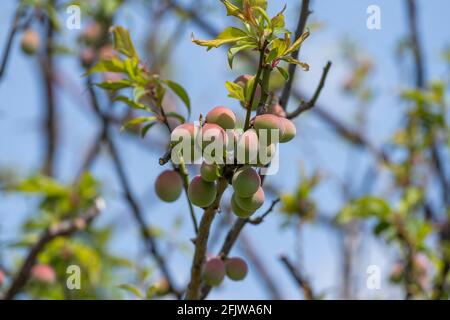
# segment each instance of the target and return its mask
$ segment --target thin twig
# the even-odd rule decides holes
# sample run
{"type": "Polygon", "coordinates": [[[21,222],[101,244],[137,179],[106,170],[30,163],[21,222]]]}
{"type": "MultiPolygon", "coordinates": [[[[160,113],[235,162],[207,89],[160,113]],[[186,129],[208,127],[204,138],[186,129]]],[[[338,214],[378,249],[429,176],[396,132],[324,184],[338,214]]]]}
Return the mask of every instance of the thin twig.
{"type": "Polygon", "coordinates": [[[311,287],[309,283],[305,278],[299,271],[289,260],[287,256],[280,256],[280,260],[284,265],[288,271],[289,273],[303,291],[304,297],[307,300],[314,300],[315,296],[311,287]]]}
{"type": "Polygon", "coordinates": [[[44,174],[50,176],[54,176],[54,171],[56,151],[58,145],[57,120],[54,89],[53,86],[53,75],[54,71],[53,58],[53,50],[54,42],[53,44],[54,27],[50,18],[46,16],[46,44],[45,51],[40,62],[41,72],[45,89],[45,108],[44,125],[46,149],[45,151],[43,169],[44,174]]]}
{"type": "MultiPolygon", "coordinates": [[[[279,103],[284,109],[286,109],[291,94],[292,86],[294,82],[295,74],[297,68],[295,64],[290,64],[288,70],[289,76],[288,80],[283,89],[281,97],[279,103]]],[[[303,0],[302,3],[300,14],[294,40],[298,39],[304,32],[306,24],[308,17],[311,12],[309,8],[309,0],[303,0]]],[[[292,57],[297,60],[299,54],[300,48],[292,53],[292,57]]]]}
{"type": "Polygon", "coordinates": [[[313,96],[309,102],[305,103],[304,102],[300,103],[300,104],[297,109],[292,112],[287,114],[287,119],[292,119],[298,116],[302,113],[314,107],[316,103],[325,84],[326,79],[329,71],[332,64],[329,60],[323,70],[322,76],[313,96]]]}
{"type": "Polygon", "coordinates": [[[22,4],[19,4],[15,12],[12,25],[9,33],[7,39],[5,49],[4,49],[0,65],[0,81],[3,76],[6,69],[7,64],[9,60],[11,50],[14,38],[17,32],[20,28],[20,19],[23,14],[22,8],[22,4]]]}
{"type": "Polygon", "coordinates": [[[22,289],[28,281],[32,268],[35,264],[38,254],[43,251],[47,244],[56,238],[61,237],[67,237],[78,231],[84,230],[100,212],[104,207],[104,201],[100,198],[96,200],[94,205],[84,214],[74,219],[63,221],[56,225],[48,228],[43,232],[39,239],[31,248],[19,270],[12,282],[3,299],[8,300],[14,299],[14,298],[22,289]]]}
{"type": "Polygon", "coordinates": [[[257,225],[263,222],[266,217],[273,211],[276,204],[280,202],[282,200],[279,198],[275,198],[277,199],[273,200],[271,206],[260,216],[253,219],[248,219],[248,221],[247,222],[254,225],[257,225]]]}

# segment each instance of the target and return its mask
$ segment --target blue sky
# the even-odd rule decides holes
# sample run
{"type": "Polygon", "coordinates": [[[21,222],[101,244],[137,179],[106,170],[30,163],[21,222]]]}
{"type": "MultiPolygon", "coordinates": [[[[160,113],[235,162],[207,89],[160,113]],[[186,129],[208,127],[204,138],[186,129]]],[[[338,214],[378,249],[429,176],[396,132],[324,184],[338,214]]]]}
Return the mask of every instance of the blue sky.
{"type": "MultiPolygon", "coordinates": [[[[326,61],[332,60],[334,64],[318,103],[348,123],[352,122],[350,111],[355,109],[355,102],[342,95],[340,88],[346,73],[338,45],[345,36],[353,40],[376,62],[375,74],[372,80],[377,96],[370,108],[370,123],[367,129],[369,137],[378,144],[384,142],[398,125],[400,105],[396,93],[408,84],[408,74],[401,74],[395,55],[397,43],[406,33],[404,2],[399,0],[372,1],[360,0],[322,0],[312,2],[313,13],[310,19],[322,22],[323,28],[310,36],[303,46],[301,56],[312,67],[308,73],[301,72],[295,85],[311,95],[314,90],[326,61]],[[381,8],[381,30],[371,31],[366,28],[366,8],[373,3],[381,8]]],[[[37,61],[22,54],[16,40],[5,76],[0,83],[0,168],[13,168],[25,176],[40,168],[42,139],[39,122],[42,118],[42,101],[37,61]]],[[[292,190],[298,181],[300,164],[309,172],[322,167],[333,176],[346,179],[345,171],[349,165],[354,167],[353,175],[357,177],[363,174],[366,160],[358,151],[349,154],[349,146],[338,139],[311,112],[297,119],[298,136],[293,142],[281,147],[281,169],[277,177],[270,177],[269,182],[284,191],[292,190]]],[[[192,44],[189,37],[193,31],[198,39],[207,37],[203,31],[189,23],[172,57],[170,77],[183,85],[189,92],[195,116],[217,105],[226,105],[241,113],[239,106],[227,96],[223,83],[236,77],[239,73],[229,70],[226,61],[226,51],[219,49],[208,52],[192,44]]],[[[58,62],[61,78],[75,82],[76,99],[60,90],[57,96],[61,146],[57,164],[58,178],[69,182],[77,172],[79,155],[84,153],[98,131],[98,124],[88,106],[78,63],[72,58],[59,58],[58,62]]],[[[133,186],[150,223],[168,230],[168,236],[179,241],[187,241],[193,236],[183,198],[170,206],[157,200],[152,188],[155,178],[162,170],[157,163],[160,153],[148,149],[117,132],[116,134],[133,186]],[[185,217],[185,223],[180,231],[170,232],[174,217],[185,217]]],[[[303,228],[301,243],[304,270],[316,289],[334,296],[339,292],[340,278],[339,247],[338,238],[329,230],[314,224],[303,228]]],[[[293,259],[298,245],[291,229],[280,229],[282,217],[276,212],[259,227],[247,227],[246,235],[264,260],[288,299],[301,297],[278,260],[279,253],[288,253],[293,259]]],[[[128,209],[121,200],[120,188],[108,157],[104,154],[95,164],[93,172],[103,183],[108,207],[99,223],[115,223],[117,235],[113,247],[114,251],[138,260],[142,252],[134,222],[129,218],[128,209]]],[[[428,78],[440,78],[446,73],[439,53],[449,44],[450,32],[447,22],[450,2],[442,0],[423,1],[419,1],[420,28],[424,46],[428,78]]],[[[384,253],[385,246],[370,239],[365,238],[356,272],[361,284],[359,292],[362,297],[393,297],[397,293],[384,283],[381,291],[370,291],[365,288],[366,267],[371,264],[380,265],[386,277],[389,269],[389,256],[384,253]]],[[[23,217],[34,213],[31,209],[35,199],[0,194],[0,236],[2,240],[14,240],[23,217]]],[[[211,298],[267,298],[254,271],[250,275],[244,282],[235,283],[227,282],[211,294],[211,298]]],[[[148,17],[140,11],[141,3],[124,7],[118,22],[128,28],[142,50],[142,37],[148,17]]],[[[314,193],[320,208],[325,214],[334,214],[342,202],[341,196],[336,191],[336,179],[330,179],[314,193]]],[[[187,279],[190,262],[190,253],[177,252],[171,256],[171,267],[181,285],[187,279]]],[[[2,1],[0,16],[0,48],[3,49],[16,1],[2,1]]],[[[287,21],[291,29],[295,27],[300,0],[271,1],[270,12],[274,14],[287,2],[287,21]]],[[[224,18],[222,7],[211,2],[211,7],[216,9],[205,18],[219,28],[231,23],[231,18],[224,18]]],[[[73,47],[75,35],[72,31],[66,31],[63,41],[73,47]]],[[[167,23],[167,29],[172,30],[175,24],[172,16],[167,23]]],[[[239,248],[235,248],[233,254],[240,254],[239,248]]]]}

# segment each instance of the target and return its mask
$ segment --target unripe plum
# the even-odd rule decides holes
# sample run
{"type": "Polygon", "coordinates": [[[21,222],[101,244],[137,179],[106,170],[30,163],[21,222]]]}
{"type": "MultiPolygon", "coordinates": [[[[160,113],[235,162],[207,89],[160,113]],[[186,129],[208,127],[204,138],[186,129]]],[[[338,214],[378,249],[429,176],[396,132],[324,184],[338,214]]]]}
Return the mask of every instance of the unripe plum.
{"type": "Polygon", "coordinates": [[[228,141],[228,137],[224,129],[222,129],[219,125],[211,123],[206,123],[201,130],[201,135],[198,136],[198,142],[204,152],[206,147],[214,142],[214,145],[211,146],[211,151],[209,147],[206,156],[216,156],[215,152],[220,151],[220,154],[218,154],[218,157],[223,158],[227,145],[228,141]]]}
{"type": "Polygon", "coordinates": [[[265,132],[261,130],[267,130],[267,144],[279,142],[277,141],[272,141],[276,139],[272,135],[271,130],[278,130],[279,140],[284,134],[284,123],[280,120],[281,118],[275,115],[271,114],[264,114],[255,117],[254,122],[254,127],[258,134],[258,136],[262,135],[265,132]]]}
{"type": "Polygon", "coordinates": [[[236,116],[233,111],[228,108],[222,106],[218,106],[209,111],[207,115],[206,116],[206,122],[209,123],[217,124],[218,125],[224,129],[234,129],[236,124],[236,116]]]}
{"type": "Polygon", "coordinates": [[[183,187],[183,181],[179,173],[175,171],[170,170],[166,170],[159,175],[155,182],[155,187],[156,193],[160,199],[166,202],[172,202],[176,201],[179,197],[182,191],[183,187]]]}
{"type": "Polygon", "coordinates": [[[212,182],[216,181],[218,177],[217,173],[218,167],[216,164],[209,164],[205,162],[203,162],[200,169],[200,172],[202,179],[208,182],[212,182]]]}
{"type": "Polygon", "coordinates": [[[92,48],[83,48],[80,53],[80,60],[83,67],[86,68],[90,67],[93,63],[96,57],[96,53],[94,49],[92,48]]]}
{"type": "Polygon", "coordinates": [[[232,180],[232,185],[236,193],[241,197],[250,197],[257,192],[261,184],[261,180],[259,175],[254,169],[249,166],[245,166],[237,170],[234,174],[232,180]]]}
{"type": "Polygon", "coordinates": [[[239,138],[236,147],[236,154],[235,156],[237,160],[238,164],[252,164],[257,162],[258,151],[259,145],[259,139],[257,134],[254,129],[249,129],[242,134],[239,138]]]}
{"type": "Polygon", "coordinates": [[[259,146],[258,161],[256,165],[256,166],[261,167],[263,167],[269,164],[272,160],[276,153],[276,148],[277,148],[276,144],[272,143],[267,146],[265,146],[261,144],[259,146]]]}
{"type": "Polygon", "coordinates": [[[21,47],[24,53],[25,53],[29,55],[33,55],[39,48],[40,44],[40,39],[39,35],[35,30],[31,29],[26,29],[23,33],[21,41],[21,47]]]}
{"type": "Polygon", "coordinates": [[[215,183],[206,181],[202,179],[200,175],[194,177],[191,182],[188,189],[188,195],[191,202],[195,205],[202,208],[210,206],[214,201],[216,197],[217,192],[216,188],[215,183]]]}
{"type": "Polygon", "coordinates": [[[254,212],[255,211],[249,211],[245,210],[240,207],[239,206],[236,201],[236,196],[237,198],[236,192],[234,192],[231,198],[230,205],[231,203],[231,208],[233,212],[237,217],[242,218],[247,218],[251,216],[254,212]]]}
{"type": "Polygon", "coordinates": [[[269,113],[273,114],[280,117],[286,117],[286,113],[285,111],[280,104],[273,104],[269,109],[269,113]]]}
{"type": "Polygon", "coordinates": [[[226,276],[232,280],[237,281],[243,280],[246,276],[248,272],[248,267],[246,262],[242,259],[238,257],[234,257],[232,258],[228,258],[225,262],[226,276]]]}
{"type": "Polygon", "coordinates": [[[96,21],[92,21],[92,22],[88,24],[86,28],[83,31],[82,35],[82,39],[88,44],[93,44],[97,42],[100,38],[102,34],[102,28],[101,24],[96,21]]]}
{"type": "Polygon", "coordinates": [[[200,131],[198,126],[197,126],[192,123],[185,123],[178,126],[172,131],[171,136],[171,145],[173,149],[176,146],[181,142],[180,148],[181,156],[183,156],[186,162],[192,162],[201,157],[201,151],[198,146],[197,143],[198,132],[200,131]]]}
{"type": "Polygon", "coordinates": [[[44,283],[50,284],[55,282],[56,280],[56,274],[54,270],[51,266],[44,264],[37,264],[32,267],[31,272],[31,276],[33,279],[38,281],[44,283]]]}
{"type": "Polygon", "coordinates": [[[117,55],[112,45],[113,44],[106,44],[100,48],[99,52],[99,56],[101,60],[110,60],[116,56],[117,55]]]}
{"type": "Polygon", "coordinates": [[[213,257],[206,261],[203,268],[203,274],[202,274],[204,282],[210,286],[216,286],[220,285],[224,278],[225,274],[225,265],[221,259],[217,257],[213,257]]]}
{"type": "Polygon", "coordinates": [[[249,211],[255,211],[261,207],[264,203],[265,199],[265,195],[262,187],[259,187],[258,191],[251,196],[249,197],[241,197],[237,195],[235,196],[235,200],[237,205],[244,210],[249,211]]]}
{"type": "Polygon", "coordinates": [[[288,119],[279,117],[279,119],[282,123],[284,127],[284,131],[282,136],[280,136],[280,143],[284,143],[288,142],[294,138],[296,134],[296,128],[293,122],[288,119]]]}
{"type": "Polygon", "coordinates": [[[0,287],[2,286],[5,280],[5,272],[4,274],[3,270],[0,269],[0,287]]]}

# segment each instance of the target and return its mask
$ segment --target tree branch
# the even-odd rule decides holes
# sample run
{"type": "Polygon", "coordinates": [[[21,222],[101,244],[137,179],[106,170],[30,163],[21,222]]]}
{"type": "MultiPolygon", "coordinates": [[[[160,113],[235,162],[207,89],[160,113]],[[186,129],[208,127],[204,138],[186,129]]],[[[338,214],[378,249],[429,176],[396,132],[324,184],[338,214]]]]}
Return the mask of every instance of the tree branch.
{"type": "Polygon", "coordinates": [[[330,68],[332,64],[329,60],[323,70],[322,76],[313,96],[310,101],[306,103],[304,102],[300,103],[299,107],[295,110],[292,112],[287,114],[287,119],[292,119],[298,116],[302,113],[314,107],[319,96],[325,84],[326,79],[330,68]]]}
{"type": "Polygon", "coordinates": [[[26,284],[30,276],[31,270],[35,263],[38,255],[44,249],[47,244],[56,238],[61,237],[67,237],[78,231],[84,230],[100,212],[104,207],[104,203],[102,199],[98,198],[93,206],[84,214],[79,217],[69,220],[63,221],[55,226],[51,226],[45,230],[36,243],[30,250],[19,270],[12,282],[3,299],[8,300],[14,299],[14,298],[22,289],[26,284]]]}
{"type": "MultiPolygon", "coordinates": [[[[294,82],[295,75],[296,69],[296,64],[290,64],[288,70],[289,76],[288,80],[283,89],[279,104],[286,110],[289,100],[291,93],[292,86],[294,82]]],[[[303,0],[302,4],[299,18],[294,41],[299,38],[304,32],[306,24],[308,17],[311,12],[309,8],[309,0],[303,0]]],[[[292,57],[297,60],[299,55],[300,48],[292,53],[292,57]]]]}
{"type": "Polygon", "coordinates": [[[46,17],[46,45],[44,54],[40,61],[41,72],[45,89],[45,108],[44,125],[46,149],[44,157],[43,172],[49,176],[54,176],[54,166],[57,144],[57,120],[53,82],[53,74],[54,70],[53,59],[53,45],[54,47],[53,39],[54,29],[53,24],[49,17],[46,17]]]}
{"type": "Polygon", "coordinates": [[[189,300],[198,300],[200,296],[201,275],[207,249],[207,245],[210,229],[216,212],[219,207],[222,196],[229,182],[225,178],[221,178],[218,182],[216,198],[212,205],[205,209],[204,213],[199,226],[199,231],[195,240],[195,251],[192,264],[190,282],[187,288],[186,299],[189,300]]]}
{"type": "Polygon", "coordinates": [[[286,268],[287,269],[289,273],[298,285],[303,291],[304,297],[307,300],[314,300],[315,296],[309,283],[303,276],[299,271],[289,260],[287,256],[285,256],[281,255],[280,260],[286,268]]]}

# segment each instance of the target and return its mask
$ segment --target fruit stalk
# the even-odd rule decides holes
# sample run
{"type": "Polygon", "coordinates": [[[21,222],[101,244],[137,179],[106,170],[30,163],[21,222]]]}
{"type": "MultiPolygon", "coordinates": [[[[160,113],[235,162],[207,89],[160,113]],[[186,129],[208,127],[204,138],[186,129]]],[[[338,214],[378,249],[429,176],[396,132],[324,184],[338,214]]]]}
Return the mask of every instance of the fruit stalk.
{"type": "Polygon", "coordinates": [[[247,106],[246,118],[245,119],[244,131],[245,131],[249,128],[250,122],[250,118],[252,110],[252,108],[256,94],[256,92],[261,75],[264,67],[265,51],[267,44],[265,42],[262,48],[261,47],[258,70],[255,79],[250,100],[247,106]]]}

